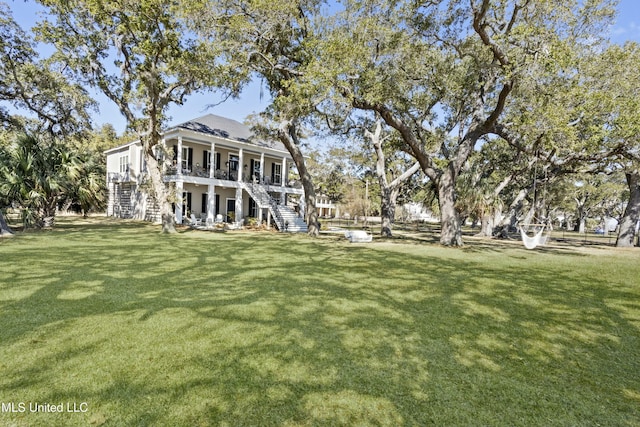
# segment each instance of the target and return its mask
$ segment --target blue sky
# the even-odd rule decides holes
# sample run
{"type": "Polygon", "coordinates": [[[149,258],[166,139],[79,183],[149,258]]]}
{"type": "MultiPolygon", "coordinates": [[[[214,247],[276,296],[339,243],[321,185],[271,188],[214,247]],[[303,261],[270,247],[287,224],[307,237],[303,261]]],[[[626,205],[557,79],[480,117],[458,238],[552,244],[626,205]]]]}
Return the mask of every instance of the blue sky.
{"type": "Polygon", "coordinates": [[[620,0],[618,10],[617,22],[611,32],[611,38],[613,42],[620,43],[631,40],[640,42],[640,1],[636,0],[620,0]]]}
{"type": "MultiPolygon", "coordinates": [[[[210,105],[219,103],[222,99],[214,93],[196,94],[189,97],[184,106],[174,106],[169,109],[170,124],[178,124],[208,113],[216,114],[237,120],[241,122],[249,115],[261,111],[268,106],[269,98],[266,88],[262,100],[260,94],[260,85],[257,81],[246,88],[238,100],[229,100],[210,108],[206,108],[210,105]]],[[[619,11],[616,23],[611,30],[610,39],[616,43],[623,43],[630,40],[640,42],[640,0],[620,0],[618,9],[619,11]]],[[[100,94],[94,94],[100,105],[100,112],[94,116],[95,125],[99,126],[105,123],[112,123],[119,134],[125,130],[125,121],[113,103],[100,94]]],[[[18,0],[4,0],[10,7],[17,22],[26,30],[30,28],[38,18],[38,11],[43,9],[32,1],[18,0]]]]}

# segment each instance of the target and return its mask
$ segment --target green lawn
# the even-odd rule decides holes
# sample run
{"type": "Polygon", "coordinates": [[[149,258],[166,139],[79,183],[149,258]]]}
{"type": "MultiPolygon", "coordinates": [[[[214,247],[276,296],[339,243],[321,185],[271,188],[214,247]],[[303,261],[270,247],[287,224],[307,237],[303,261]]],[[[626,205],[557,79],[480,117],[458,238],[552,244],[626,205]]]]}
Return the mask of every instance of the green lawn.
{"type": "Polygon", "coordinates": [[[509,426],[640,426],[640,250],[552,247],[530,252],[515,244],[475,241],[460,249],[446,249],[410,237],[353,246],[335,235],[312,240],[304,236],[240,232],[214,233],[187,231],[164,237],[154,225],[103,220],[60,219],[55,231],[23,234],[0,241],[0,398],[0,425],[35,426],[104,425],[201,426],[352,426],[500,425],[509,426]],[[31,405],[62,405],[65,413],[31,412],[31,405]],[[67,403],[82,412],[67,412],[67,403]]]}

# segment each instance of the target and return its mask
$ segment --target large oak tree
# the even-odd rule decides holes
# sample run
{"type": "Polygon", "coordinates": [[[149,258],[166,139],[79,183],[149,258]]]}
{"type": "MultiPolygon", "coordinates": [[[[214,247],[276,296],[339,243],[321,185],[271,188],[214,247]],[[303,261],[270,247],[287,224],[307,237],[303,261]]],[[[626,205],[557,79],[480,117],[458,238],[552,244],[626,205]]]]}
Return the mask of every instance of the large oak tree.
{"type": "Polygon", "coordinates": [[[161,131],[166,118],[167,109],[172,103],[181,104],[190,93],[201,88],[214,86],[222,80],[216,80],[216,56],[215,45],[202,42],[186,29],[183,3],[158,0],[120,1],[78,0],[41,0],[55,20],[45,20],[39,28],[43,40],[53,43],[57,50],[56,59],[67,66],[67,70],[79,81],[98,89],[116,104],[127,121],[128,127],[136,133],[142,145],[154,199],[159,205],[164,232],[175,232],[175,226],[170,204],[174,197],[162,178],[162,159],[166,159],[161,142],[161,131]]]}
{"type": "Polygon", "coordinates": [[[263,121],[253,128],[257,133],[281,141],[293,158],[305,195],[305,217],[310,235],[315,236],[319,233],[318,215],[315,203],[315,190],[311,174],[306,165],[303,151],[304,141],[304,121],[315,112],[316,105],[321,99],[317,93],[309,90],[309,82],[313,77],[306,69],[315,58],[314,47],[317,34],[314,20],[320,17],[321,0],[276,0],[268,2],[256,0],[203,0],[191,2],[192,14],[199,18],[193,20],[192,24],[198,33],[222,47],[226,53],[226,68],[244,75],[239,81],[246,82],[256,76],[267,86],[272,102],[262,114],[263,121]]]}
{"type": "Polygon", "coordinates": [[[444,245],[462,245],[460,218],[455,207],[457,178],[478,141],[490,135],[505,137],[516,131],[503,117],[507,107],[531,81],[541,81],[560,72],[563,58],[570,46],[588,43],[613,11],[608,1],[579,2],[462,0],[427,2],[394,2],[382,0],[346,1],[344,12],[331,27],[318,66],[343,98],[354,108],[375,111],[390,126],[398,131],[425,173],[437,187],[442,227],[440,242],[444,245]]]}

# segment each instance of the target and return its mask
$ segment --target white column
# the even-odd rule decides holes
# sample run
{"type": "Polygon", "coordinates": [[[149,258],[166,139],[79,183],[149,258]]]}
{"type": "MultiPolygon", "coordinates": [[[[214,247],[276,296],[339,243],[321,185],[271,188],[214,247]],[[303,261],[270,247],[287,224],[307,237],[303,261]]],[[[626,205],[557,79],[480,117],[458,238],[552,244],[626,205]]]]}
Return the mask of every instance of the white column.
{"type": "Polygon", "coordinates": [[[183,183],[180,179],[176,183],[176,198],[177,200],[175,204],[175,213],[176,223],[182,224],[183,220],[183,216],[184,214],[182,210],[183,202],[183,183]]]}
{"type": "Polygon", "coordinates": [[[288,178],[287,162],[285,157],[283,157],[282,161],[281,182],[281,204],[286,207],[286,197],[285,184],[288,178]]]}
{"type": "Polygon", "coordinates": [[[163,175],[166,173],[166,167],[167,163],[166,154],[166,139],[163,137],[161,140],[162,151],[162,155],[158,156],[161,163],[161,171],[163,175]]]}
{"type": "MultiPolygon", "coordinates": [[[[108,186],[108,197],[107,216],[114,216],[115,189],[115,185],[112,181],[107,178],[108,186]]],[[[107,176],[108,178],[108,173],[107,176]]]]}
{"type": "Polygon", "coordinates": [[[235,205],[235,222],[240,222],[242,221],[244,216],[243,213],[243,192],[242,188],[237,188],[236,190],[235,205]]]}
{"type": "Polygon", "coordinates": [[[207,205],[207,224],[214,221],[215,217],[215,186],[211,183],[208,188],[207,205]]]}
{"type": "Polygon", "coordinates": [[[286,158],[283,157],[282,162],[281,182],[281,186],[285,186],[287,179],[288,181],[288,176],[287,163],[286,158]]]}
{"type": "Polygon", "coordinates": [[[182,175],[182,137],[180,136],[178,137],[177,148],[177,163],[176,167],[178,175],[182,175]]]}
{"type": "Polygon", "coordinates": [[[216,157],[215,152],[215,142],[211,142],[211,149],[210,153],[211,158],[209,164],[210,169],[209,172],[209,177],[214,179],[215,175],[215,161],[216,157]]]}
{"type": "Polygon", "coordinates": [[[239,150],[239,157],[238,174],[237,181],[239,182],[243,181],[244,167],[243,163],[244,161],[243,150],[241,147],[239,150]]]}
{"type": "Polygon", "coordinates": [[[265,152],[261,153],[260,164],[260,170],[259,175],[260,173],[259,179],[259,183],[264,183],[264,179],[263,181],[264,175],[264,167],[265,167],[264,163],[265,159],[264,153],[265,152]]]}

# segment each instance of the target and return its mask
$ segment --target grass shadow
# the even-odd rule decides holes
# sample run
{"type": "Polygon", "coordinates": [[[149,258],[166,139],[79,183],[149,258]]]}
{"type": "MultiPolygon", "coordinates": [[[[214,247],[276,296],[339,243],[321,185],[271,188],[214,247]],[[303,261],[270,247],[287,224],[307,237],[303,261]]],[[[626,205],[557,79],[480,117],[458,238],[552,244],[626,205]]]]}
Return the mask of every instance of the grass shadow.
{"type": "Polygon", "coordinates": [[[3,372],[0,387],[3,400],[88,401],[91,409],[87,414],[1,414],[15,423],[34,425],[242,425],[619,425],[640,423],[640,367],[635,356],[640,346],[640,294],[637,263],[632,254],[612,252],[605,260],[578,253],[585,263],[576,269],[574,253],[564,249],[531,252],[515,247],[475,242],[460,250],[426,244],[417,238],[379,239],[368,245],[353,245],[335,236],[316,239],[287,234],[186,232],[162,237],[157,227],[132,223],[70,224],[56,232],[19,239],[0,248],[0,254],[10,267],[0,282],[0,361],[3,372]]]}

